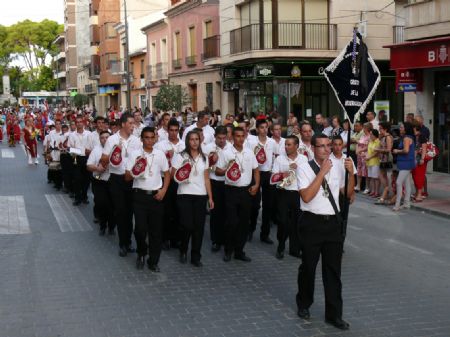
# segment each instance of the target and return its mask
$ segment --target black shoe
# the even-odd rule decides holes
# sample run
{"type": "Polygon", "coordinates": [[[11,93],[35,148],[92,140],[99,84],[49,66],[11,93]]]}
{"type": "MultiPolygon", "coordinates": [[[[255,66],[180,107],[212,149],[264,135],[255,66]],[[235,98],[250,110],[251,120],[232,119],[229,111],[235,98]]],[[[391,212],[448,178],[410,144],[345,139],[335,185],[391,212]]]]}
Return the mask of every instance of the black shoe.
{"type": "Polygon", "coordinates": [[[230,262],[231,260],[231,254],[225,253],[224,258],[223,256],[223,261],[226,262],[230,262]]]}
{"type": "Polygon", "coordinates": [[[277,251],[276,254],[276,258],[280,260],[284,258],[284,251],[277,251]]]}
{"type": "Polygon", "coordinates": [[[81,201],[74,201],[73,204],[73,206],[77,206],[81,204],[81,201]]]}
{"type": "Polygon", "coordinates": [[[153,272],[158,273],[160,272],[160,269],[158,265],[154,264],[148,264],[148,266],[149,270],[153,272]]]}
{"type": "Polygon", "coordinates": [[[93,222],[95,223],[99,223],[101,221],[97,218],[94,218],[93,222]]]}
{"type": "Polygon", "coordinates": [[[136,260],[136,267],[138,270],[142,270],[144,268],[145,262],[145,257],[143,256],[138,256],[136,260]]]}
{"type": "Polygon", "coordinates": [[[241,254],[236,255],[235,253],[234,259],[239,260],[245,262],[251,262],[251,258],[245,255],[245,253],[241,253],[243,254],[241,254]]]}
{"type": "Polygon", "coordinates": [[[162,250],[170,250],[170,242],[168,239],[166,242],[165,240],[162,244],[162,250]]]}
{"type": "Polygon", "coordinates": [[[248,242],[251,242],[253,238],[253,232],[250,232],[248,236],[248,242]]]}
{"type": "Polygon", "coordinates": [[[293,257],[300,258],[301,258],[301,252],[289,252],[289,255],[293,257]]]}
{"type": "Polygon", "coordinates": [[[186,253],[180,253],[180,258],[179,256],[180,263],[185,264],[187,263],[187,257],[186,253]]]}
{"type": "Polygon", "coordinates": [[[75,194],[73,193],[69,193],[69,197],[71,198],[75,198],[75,194]]]}
{"type": "Polygon", "coordinates": [[[201,261],[191,261],[191,264],[196,267],[203,267],[203,265],[201,261]]]}
{"type": "Polygon", "coordinates": [[[212,253],[213,252],[217,252],[220,251],[221,247],[220,244],[214,243],[213,244],[211,248],[212,253]]]}
{"type": "Polygon", "coordinates": [[[125,247],[120,247],[119,250],[119,256],[122,257],[126,257],[127,255],[127,248],[125,247]]]}
{"type": "Polygon", "coordinates": [[[127,247],[126,246],[127,253],[134,253],[136,252],[135,248],[130,245],[127,247]]]}
{"type": "Polygon", "coordinates": [[[104,228],[100,228],[99,232],[99,236],[104,236],[106,232],[106,229],[104,228]]]}
{"type": "Polygon", "coordinates": [[[327,319],[324,321],[328,324],[332,325],[337,328],[341,330],[348,330],[350,327],[349,323],[340,318],[336,318],[334,319],[327,319]]]}
{"type": "Polygon", "coordinates": [[[83,204],[89,204],[89,200],[87,199],[85,199],[81,202],[83,202],[83,204]]]}
{"type": "Polygon", "coordinates": [[[309,309],[298,309],[297,315],[301,318],[304,319],[308,319],[310,318],[310,314],[309,309]]]}
{"type": "Polygon", "coordinates": [[[268,237],[260,237],[260,241],[267,244],[272,244],[274,243],[273,240],[272,240],[268,237]]]}
{"type": "Polygon", "coordinates": [[[108,231],[108,235],[115,235],[115,229],[114,228],[110,228],[108,231]]]}

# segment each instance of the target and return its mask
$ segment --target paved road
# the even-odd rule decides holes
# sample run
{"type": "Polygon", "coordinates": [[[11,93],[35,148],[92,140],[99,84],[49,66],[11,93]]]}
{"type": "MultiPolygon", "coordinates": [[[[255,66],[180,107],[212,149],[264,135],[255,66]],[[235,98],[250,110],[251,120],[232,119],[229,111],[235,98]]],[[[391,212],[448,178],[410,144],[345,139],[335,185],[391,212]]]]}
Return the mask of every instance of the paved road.
{"type": "Polygon", "coordinates": [[[367,199],[359,199],[352,208],[343,266],[344,316],[351,324],[351,331],[343,333],[324,324],[323,291],[319,274],[317,278],[316,302],[312,308],[312,318],[309,323],[296,317],[295,300],[298,260],[288,256],[281,262],[274,258],[274,248],[256,241],[248,245],[247,252],[254,260],[249,265],[235,261],[228,264],[222,262],[221,255],[210,253],[210,241],[205,239],[203,255],[204,268],[199,270],[187,265],[179,265],[176,251],[164,252],[160,263],[162,274],[134,270],[134,256],[118,258],[116,237],[98,237],[91,213],[91,205],[73,209],[67,197],[54,191],[45,181],[45,169],[43,165],[28,167],[22,148],[9,149],[0,144],[0,336],[16,337],[66,337],[197,336],[227,337],[274,336],[390,336],[413,337],[450,336],[450,221],[415,211],[394,214],[387,207],[370,205],[367,199]],[[58,207],[50,208],[49,201],[58,207]]]}

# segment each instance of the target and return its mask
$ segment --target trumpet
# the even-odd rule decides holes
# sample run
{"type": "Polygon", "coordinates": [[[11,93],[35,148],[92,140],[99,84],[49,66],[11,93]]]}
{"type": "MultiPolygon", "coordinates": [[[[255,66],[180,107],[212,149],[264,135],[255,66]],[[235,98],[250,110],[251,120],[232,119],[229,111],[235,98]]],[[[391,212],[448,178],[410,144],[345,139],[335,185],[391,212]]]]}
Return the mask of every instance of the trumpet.
{"type": "Polygon", "coordinates": [[[279,188],[283,188],[283,189],[291,185],[297,178],[296,179],[296,174],[295,170],[290,169],[288,172],[288,175],[284,178],[283,179],[281,183],[279,184],[279,188]]]}

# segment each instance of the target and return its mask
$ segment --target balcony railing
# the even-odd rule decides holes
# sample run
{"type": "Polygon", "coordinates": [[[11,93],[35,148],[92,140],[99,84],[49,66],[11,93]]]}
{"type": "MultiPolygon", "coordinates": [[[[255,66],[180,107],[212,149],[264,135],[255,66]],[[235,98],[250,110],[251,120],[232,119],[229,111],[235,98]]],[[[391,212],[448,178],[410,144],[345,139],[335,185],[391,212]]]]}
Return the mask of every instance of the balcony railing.
{"type": "Polygon", "coordinates": [[[231,54],[246,52],[251,50],[274,49],[303,49],[334,50],[337,48],[337,24],[285,23],[280,23],[276,24],[270,23],[252,24],[230,31],[231,54]]]}
{"type": "Polygon", "coordinates": [[[152,81],[163,80],[168,79],[168,66],[167,62],[161,62],[163,63],[158,63],[155,65],[149,65],[147,68],[147,79],[148,81],[152,81]]]}
{"type": "Polygon", "coordinates": [[[395,44],[404,42],[404,26],[393,26],[393,43],[395,44]]]}
{"type": "Polygon", "coordinates": [[[172,61],[172,65],[174,69],[178,69],[182,67],[181,63],[181,59],[175,59],[172,61]]]}
{"type": "Polygon", "coordinates": [[[221,36],[218,35],[210,37],[204,39],[203,42],[203,49],[202,60],[218,57],[220,56],[220,51],[219,53],[220,47],[220,37],[221,36]]]}
{"type": "Polygon", "coordinates": [[[86,84],[85,87],[85,92],[86,94],[90,94],[97,93],[97,85],[95,84],[86,84]]]}
{"type": "Polygon", "coordinates": [[[191,66],[197,65],[196,64],[196,55],[190,55],[192,56],[187,56],[185,60],[186,65],[191,66]]]}

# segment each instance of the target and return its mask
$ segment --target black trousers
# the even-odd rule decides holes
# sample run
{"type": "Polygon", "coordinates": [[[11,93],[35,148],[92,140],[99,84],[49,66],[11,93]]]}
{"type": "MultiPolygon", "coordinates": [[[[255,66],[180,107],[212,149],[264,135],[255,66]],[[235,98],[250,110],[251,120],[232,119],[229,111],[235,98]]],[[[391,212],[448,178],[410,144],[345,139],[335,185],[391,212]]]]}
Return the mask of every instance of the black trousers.
{"type": "Polygon", "coordinates": [[[297,225],[300,209],[300,196],[298,191],[289,191],[282,189],[276,189],[275,195],[277,214],[277,227],[278,251],[284,251],[286,240],[289,236],[289,252],[298,255],[300,252],[300,244],[297,225]]]}
{"type": "Polygon", "coordinates": [[[241,255],[245,252],[243,251],[249,232],[249,224],[252,202],[251,196],[248,191],[249,187],[236,187],[225,185],[225,204],[227,217],[226,221],[225,236],[225,253],[230,254],[234,251],[235,255],[241,255]]]}
{"type": "Polygon", "coordinates": [[[211,241],[216,244],[223,245],[225,241],[225,223],[226,219],[225,200],[225,188],[224,181],[219,181],[211,179],[211,185],[214,204],[214,208],[210,212],[210,227],[211,241]]]}
{"type": "Polygon", "coordinates": [[[92,177],[92,191],[94,195],[95,210],[95,214],[99,221],[100,227],[102,229],[106,229],[107,227],[110,229],[114,229],[115,225],[113,213],[113,208],[112,201],[109,189],[108,181],[99,180],[92,177]]]}
{"type": "Polygon", "coordinates": [[[74,171],[73,159],[71,155],[67,153],[61,153],[60,158],[62,173],[62,175],[64,186],[70,193],[73,193],[73,176],[74,178],[73,169],[74,171]]]}
{"type": "Polygon", "coordinates": [[[117,225],[119,240],[119,247],[127,247],[131,245],[131,238],[133,231],[133,225],[132,221],[133,215],[132,205],[133,201],[132,188],[132,182],[126,182],[123,175],[110,174],[109,189],[114,209],[113,214],[117,225]]]}
{"type": "Polygon", "coordinates": [[[136,191],[133,194],[133,209],[135,221],[135,235],[137,247],[137,252],[139,256],[144,256],[149,255],[148,261],[150,265],[157,265],[159,261],[162,247],[163,220],[164,210],[164,206],[163,201],[159,201],[153,198],[154,194],[146,194],[142,192],[136,191]]]}
{"type": "Polygon", "coordinates": [[[164,241],[170,241],[171,246],[175,247],[179,245],[181,238],[181,232],[179,218],[178,214],[177,199],[177,195],[178,183],[172,180],[166,193],[164,199],[164,215],[163,238],[164,241]]]}
{"type": "Polygon", "coordinates": [[[89,188],[90,180],[90,174],[86,167],[87,160],[87,156],[76,156],[76,165],[74,162],[74,185],[75,201],[81,201],[88,199],[87,193],[89,188]]]}
{"type": "Polygon", "coordinates": [[[267,171],[268,172],[262,171],[260,174],[260,189],[257,193],[252,199],[251,222],[251,232],[254,232],[256,230],[257,222],[261,201],[262,199],[262,219],[260,237],[263,238],[267,238],[270,233],[270,221],[274,219],[274,198],[275,186],[270,184],[270,180],[271,172],[267,171]]]}
{"type": "Polygon", "coordinates": [[[177,203],[179,212],[179,216],[182,233],[181,239],[180,252],[187,253],[189,245],[189,241],[191,240],[191,262],[196,262],[201,260],[201,251],[204,229],[206,214],[206,205],[207,197],[203,195],[191,195],[185,194],[183,195],[178,195],[177,203]]]}
{"type": "Polygon", "coordinates": [[[62,186],[63,179],[62,174],[62,170],[52,170],[48,169],[47,177],[48,181],[49,181],[53,182],[55,187],[57,188],[61,188],[62,186]]]}
{"type": "Polygon", "coordinates": [[[322,256],[322,276],[325,294],[325,318],[330,319],[341,318],[343,305],[342,296],[341,271],[343,242],[341,232],[341,226],[339,225],[335,216],[326,217],[307,212],[303,212],[299,225],[302,248],[302,262],[299,268],[298,281],[298,293],[296,297],[297,305],[299,309],[306,309],[310,307],[314,300],[315,273],[318,262],[320,256],[322,256]]]}

